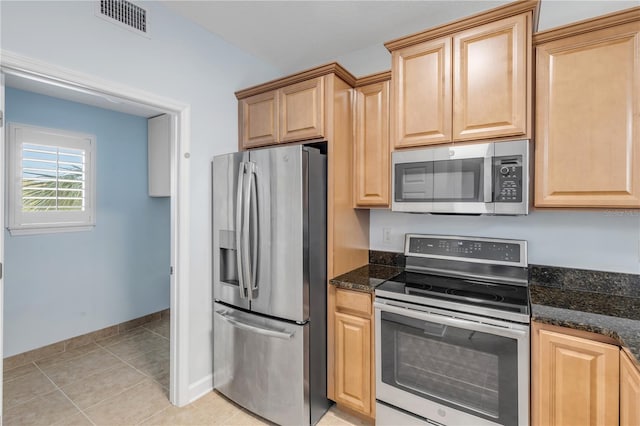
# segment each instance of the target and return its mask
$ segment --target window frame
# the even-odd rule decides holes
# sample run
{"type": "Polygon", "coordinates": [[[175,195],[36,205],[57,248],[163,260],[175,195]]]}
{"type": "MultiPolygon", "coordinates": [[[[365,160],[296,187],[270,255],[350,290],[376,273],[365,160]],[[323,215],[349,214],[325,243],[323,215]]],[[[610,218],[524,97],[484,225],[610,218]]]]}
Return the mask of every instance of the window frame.
{"type": "Polygon", "coordinates": [[[7,228],[11,235],[28,235],[91,230],[96,226],[96,136],[89,134],[17,123],[8,123],[7,130],[7,165],[8,209],[7,228]],[[85,180],[84,211],[54,211],[26,212],[22,210],[22,171],[23,147],[24,143],[31,144],[58,147],[68,149],[81,149],[85,151],[85,180]]]}

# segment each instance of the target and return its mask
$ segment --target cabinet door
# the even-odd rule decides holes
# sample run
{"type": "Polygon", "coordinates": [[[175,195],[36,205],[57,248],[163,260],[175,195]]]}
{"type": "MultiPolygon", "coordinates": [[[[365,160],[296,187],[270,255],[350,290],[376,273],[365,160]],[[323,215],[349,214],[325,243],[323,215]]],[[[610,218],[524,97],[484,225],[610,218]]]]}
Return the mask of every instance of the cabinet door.
{"type": "Polygon", "coordinates": [[[325,132],[324,125],[324,77],[319,77],[310,80],[288,86],[280,89],[280,142],[285,142],[323,137],[325,132]]]}
{"type": "Polygon", "coordinates": [[[335,401],[364,414],[369,414],[371,410],[371,320],[338,312],[334,312],[335,324],[335,401]]]}
{"type": "Polygon", "coordinates": [[[532,419],[534,425],[546,426],[581,425],[618,425],[618,415],[619,347],[546,330],[538,330],[534,335],[532,350],[532,419]]]}
{"type": "Polygon", "coordinates": [[[241,147],[246,149],[252,147],[273,144],[278,141],[278,102],[277,91],[271,91],[239,100],[239,105],[241,120],[240,137],[241,147]]]}
{"type": "Polygon", "coordinates": [[[530,54],[529,15],[519,15],[488,24],[462,32],[454,36],[453,73],[454,77],[453,88],[454,95],[453,114],[453,140],[463,140],[520,135],[527,133],[527,115],[530,111],[527,93],[528,77],[527,70],[531,63],[530,54]]]}
{"type": "Polygon", "coordinates": [[[640,425],[640,372],[634,363],[624,351],[620,351],[620,426],[635,426],[640,425]]]}
{"type": "Polygon", "coordinates": [[[356,186],[355,197],[355,206],[389,206],[390,168],[389,149],[389,113],[388,109],[389,101],[389,81],[358,87],[356,94],[356,132],[355,155],[355,182],[356,186]]]}
{"type": "Polygon", "coordinates": [[[427,42],[397,50],[392,53],[392,124],[392,139],[395,147],[416,146],[451,142],[451,112],[452,107],[451,66],[451,38],[445,38],[427,42]]]}
{"type": "Polygon", "coordinates": [[[582,34],[546,43],[537,47],[536,128],[536,184],[535,205],[541,207],[640,207],[640,40],[640,21],[630,24],[582,34]]]}

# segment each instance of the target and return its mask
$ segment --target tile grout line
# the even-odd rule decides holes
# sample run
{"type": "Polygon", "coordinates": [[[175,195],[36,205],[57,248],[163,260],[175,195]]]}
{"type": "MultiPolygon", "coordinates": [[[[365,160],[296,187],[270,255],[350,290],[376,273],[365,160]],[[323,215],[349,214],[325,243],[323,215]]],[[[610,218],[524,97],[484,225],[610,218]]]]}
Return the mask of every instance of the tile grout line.
{"type": "MultiPolygon", "coordinates": [[[[137,368],[129,362],[111,351],[107,345],[94,341],[95,349],[71,358],[52,362],[52,365],[62,364],[85,356],[101,349],[114,357],[133,370],[139,373],[143,376],[142,380],[134,384],[123,389],[122,391],[108,397],[85,408],[88,409],[94,407],[125,392],[142,383],[145,379],[149,379],[164,391],[169,392],[155,377],[137,368]]],[[[54,390],[48,393],[58,391],[94,426],[96,425],[93,421],[51,378],[35,361],[23,365],[33,364],[38,372],[39,372],[54,386],[54,390]]],[[[154,335],[158,336],[165,340],[170,341],[170,339],[148,328],[143,323],[139,328],[149,332],[154,335]]],[[[170,403],[169,406],[165,407],[146,418],[139,423],[146,421],[171,407],[170,403]]],[[[19,406],[32,401],[42,395],[33,396],[35,397],[14,406],[19,406]]],[[[126,333],[121,334],[123,341],[128,340],[133,337],[124,337],[126,333]]],[[[141,352],[138,356],[150,353],[155,351],[149,351],[147,352],[141,352]]],[[[25,375],[8,380],[8,382],[19,379],[25,375]]],[[[115,366],[111,368],[103,371],[108,371],[119,367],[115,366]]],[[[62,421],[78,413],[72,415],[59,420],[62,421]]],[[[99,373],[90,374],[88,377],[99,373]]],[[[133,329],[127,332],[135,330],[133,329]]]]}
{"type": "MultiPolygon", "coordinates": [[[[167,390],[167,394],[169,393],[169,390],[165,388],[162,384],[149,374],[148,374],[137,368],[126,360],[122,358],[110,350],[105,346],[99,345],[100,347],[109,352],[109,353],[128,366],[141,374],[147,378],[151,379],[154,382],[160,386],[163,390],[167,390]]],[[[148,352],[144,352],[139,355],[143,355],[154,351],[150,351],[148,352]]],[[[168,397],[167,398],[171,404],[171,402],[168,397]]],[[[129,389],[131,388],[127,388],[127,390],[129,389]]]]}
{"type": "Polygon", "coordinates": [[[147,326],[142,325],[141,328],[143,328],[148,331],[156,335],[161,337],[166,340],[170,340],[170,338],[168,338],[157,332],[146,327],[147,326]]]}
{"type": "MultiPolygon", "coordinates": [[[[85,417],[95,426],[95,424],[87,414],[78,406],[75,403],[36,363],[36,368],[59,390],[82,414],[85,417]]],[[[99,348],[104,350],[134,370],[141,374],[146,378],[149,378],[157,383],[154,379],[136,368],[112,352],[104,346],[95,343],[99,348]]],[[[125,388],[121,391],[85,408],[85,410],[100,404],[121,394],[142,383],[143,380],[125,388]]],[[[114,367],[89,375],[89,377],[99,373],[112,370],[118,368],[118,366],[112,366],[114,367]]],[[[79,356],[71,359],[72,360],[79,358],[95,351],[91,351],[79,356]]],[[[67,362],[68,360],[59,362],[62,363],[67,362]]],[[[73,382],[68,384],[75,383],[73,382]]]]}
{"type": "MultiPolygon", "coordinates": [[[[6,414],[6,411],[7,411],[14,408],[32,401],[40,396],[41,395],[37,394],[34,397],[24,401],[18,404],[14,404],[12,407],[8,407],[5,411],[4,406],[4,401],[2,401],[3,403],[3,414],[6,414]]],[[[12,382],[12,381],[20,379],[29,374],[29,373],[12,379],[7,380],[3,380],[2,386],[4,390],[4,387],[6,382],[12,382]]],[[[33,360],[30,364],[35,364],[34,365],[39,371],[39,369],[33,360]]],[[[25,366],[29,364],[25,364],[22,366],[16,368],[19,368],[25,366]]],[[[46,374],[45,376],[46,378],[50,380],[46,374]]],[[[4,392],[3,395],[4,397],[4,392]]]]}
{"type": "Polygon", "coordinates": [[[166,411],[173,406],[171,403],[170,405],[154,413],[148,417],[136,423],[136,426],[138,425],[142,425],[142,424],[163,412],[166,411]]]}
{"type": "MultiPolygon", "coordinates": [[[[34,362],[34,363],[36,367],[54,386],[78,411],[93,425],[96,426],[95,424],[84,412],[53,380],[34,362]]],[[[60,421],[64,420],[65,419],[61,419],[60,421]]]]}

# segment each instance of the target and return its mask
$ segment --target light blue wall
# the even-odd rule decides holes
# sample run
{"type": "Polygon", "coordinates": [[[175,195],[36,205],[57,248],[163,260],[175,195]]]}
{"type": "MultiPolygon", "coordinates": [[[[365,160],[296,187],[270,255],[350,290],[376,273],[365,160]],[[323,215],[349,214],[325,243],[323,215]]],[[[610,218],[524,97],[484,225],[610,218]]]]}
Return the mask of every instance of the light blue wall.
{"type": "Polygon", "coordinates": [[[20,1],[0,0],[0,46],[3,51],[8,51],[101,80],[132,88],[190,105],[190,121],[185,123],[190,135],[189,156],[177,158],[181,170],[189,169],[181,178],[188,179],[189,189],[184,194],[189,203],[181,213],[181,220],[187,221],[190,231],[183,238],[181,249],[188,252],[189,263],[181,275],[188,278],[180,283],[182,306],[186,306],[185,320],[188,324],[187,336],[180,336],[181,351],[187,355],[188,395],[180,394],[182,401],[195,399],[213,387],[213,342],[212,335],[213,313],[211,275],[211,158],[216,155],[237,150],[238,135],[236,91],[281,76],[280,71],[232,45],[198,25],[174,13],[157,1],[143,1],[149,13],[150,37],[145,37],[95,16],[95,3],[91,1],[20,1]],[[25,28],[34,29],[30,34],[25,28]]]}
{"type": "Polygon", "coordinates": [[[574,268],[640,274],[640,210],[561,211],[549,211],[535,210],[527,216],[444,216],[424,214],[414,214],[391,212],[387,210],[371,211],[370,246],[375,250],[403,252],[404,233],[437,234],[522,239],[528,241],[528,263],[574,268]],[[390,241],[383,241],[384,229],[389,229],[390,241]]]}
{"type": "Polygon", "coordinates": [[[10,236],[5,230],[4,356],[9,356],[155,312],[169,307],[170,217],[170,198],[152,198],[147,195],[147,119],[18,90],[7,87],[6,94],[6,121],[94,134],[96,138],[97,221],[95,229],[89,231],[30,236],[10,236]]]}

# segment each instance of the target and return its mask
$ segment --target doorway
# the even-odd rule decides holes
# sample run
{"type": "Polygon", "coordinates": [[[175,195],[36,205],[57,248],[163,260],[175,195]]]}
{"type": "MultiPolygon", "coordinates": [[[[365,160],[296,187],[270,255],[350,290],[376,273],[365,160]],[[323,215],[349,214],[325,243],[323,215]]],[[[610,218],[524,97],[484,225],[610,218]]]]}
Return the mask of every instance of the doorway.
{"type": "MultiPolygon", "coordinates": [[[[90,76],[73,73],[67,70],[42,63],[38,63],[19,56],[3,52],[0,58],[0,111],[4,111],[4,95],[5,77],[9,76],[13,82],[17,81],[34,91],[69,100],[123,112],[135,111],[150,115],[167,114],[173,123],[170,152],[170,285],[170,371],[169,400],[175,405],[181,406],[188,403],[187,323],[186,294],[180,283],[187,283],[188,274],[187,249],[188,245],[187,220],[188,207],[189,143],[189,124],[190,112],[189,105],[114,83],[97,80],[90,76]]],[[[3,250],[5,241],[0,235],[0,262],[4,262],[3,250]]],[[[0,185],[0,199],[4,200],[5,185],[0,185]]],[[[5,176],[5,162],[1,161],[0,175],[5,176]]],[[[0,138],[4,147],[4,127],[0,138]]],[[[0,277],[0,286],[4,285],[0,277]]],[[[4,204],[0,210],[5,211],[4,204]]],[[[0,360],[2,354],[0,345],[0,360]]],[[[0,327],[2,322],[0,314],[0,327]]]]}

